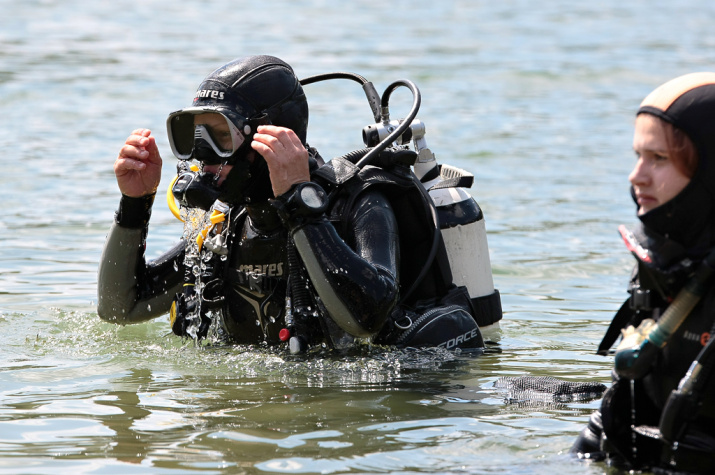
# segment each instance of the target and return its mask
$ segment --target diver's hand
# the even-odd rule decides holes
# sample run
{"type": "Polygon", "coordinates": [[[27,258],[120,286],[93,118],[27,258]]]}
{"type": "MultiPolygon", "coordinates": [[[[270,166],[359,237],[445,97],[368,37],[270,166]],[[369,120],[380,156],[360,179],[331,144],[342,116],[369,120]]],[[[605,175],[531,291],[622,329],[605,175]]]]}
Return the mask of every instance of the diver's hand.
{"type": "Polygon", "coordinates": [[[160,181],[162,162],[155,140],[149,129],[135,129],[127,139],[120,151],[114,165],[114,170],[120,191],[125,195],[132,197],[140,197],[156,193],[160,181]]]}
{"type": "Polygon", "coordinates": [[[252,148],[264,157],[268,166],[274,196],[278,197],[286,192],[295,184],[310,181],[308,154],[307,150],[293,130],[271,125],[259,126],[251,144],[252,148]]]}

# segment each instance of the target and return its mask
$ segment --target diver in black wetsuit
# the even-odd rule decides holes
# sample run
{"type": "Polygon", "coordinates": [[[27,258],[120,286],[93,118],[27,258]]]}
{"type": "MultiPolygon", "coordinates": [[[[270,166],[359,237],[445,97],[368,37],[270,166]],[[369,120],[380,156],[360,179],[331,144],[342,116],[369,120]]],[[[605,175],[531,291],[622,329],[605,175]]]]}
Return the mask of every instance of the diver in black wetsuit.
{"type": "Polygon", "coordinates": [[[625,327],[631,335],[637,326],[646,338],[628,346],[622,341],[616,353],[612,387],[605,394],[599,411],[594,412],[572,449],[579,457],[600,460],[607,459],[611,464],[628,469],[684,473],[715,473],[715,349],[712,336],[715,329],[715,281],[713,277],[715,238],[715,73],[694,73],[671,80],[648,95],[639,108],[635,126],[634,145],[638,160],[629,178],[638,208],[639,225],[634,231],[621,227],[622,237],[638,261],[629,288],[630,297],[619,311],[599,348],[599,353],[606,354],[625,327]],[[683,310],[685,299],[695,304],[691,311],[683,310]]]}
{"type": "MultiPolygon", "coordinates": [[[[379,156],[385,168],[365,167],[369,173],[358,173],[351,161],[335,159],[328,166],[306,142],[308,107],[303,88],[288,64],[272,56],[250,56],[228,63],[207,76],[198,89],[191,107],[170,114],[167,124],[171,146],[181,165],[173,193],[186,209],[204,211],[201,233],[185,237],[171,250],[153,262],[144,260],[144,244],[162,163],[154,138],[148,129],[135,129],[121,150],[114,167],[122,199],[103,252],[98,277],[98,314],[102,319],[120,324],[139,323],[170,312],[173,333],[198,339],[205,338],[211,328],[231,342],[251,344],[290,342],[291,351],[303,351],[309,346],[323,344],[338,348],[349,347],[357,337],[391,345],[398,341],[409,312],[420,308],[418,300],[435,303],[450,295],[449,300],[460,301],[447,274],[439,265],[444,246],[438,248],[436,262],[412,289],[409,303],[400,298],[416,277],[404,274],[406,260],[393,198],[417,195],[408,167],[415,154],[386,151],[379,156]],[[187,161],[196,159],[201,168],[191,171],[187,161]]],[[[465,311],[445,316],[445,324],[421,336],[414,346],[437,346],[446,341],[457,341],[452,347],[481,348],[484,343],[475,320],[465,311]]]]}

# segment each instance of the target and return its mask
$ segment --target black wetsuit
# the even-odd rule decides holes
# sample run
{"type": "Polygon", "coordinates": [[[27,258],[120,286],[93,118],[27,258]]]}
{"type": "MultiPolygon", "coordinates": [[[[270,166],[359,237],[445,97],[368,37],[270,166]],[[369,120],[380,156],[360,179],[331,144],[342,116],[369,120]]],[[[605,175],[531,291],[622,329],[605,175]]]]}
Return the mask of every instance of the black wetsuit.
{"type": "MultiPolygon", "coordinates": [[[[711,280],[703,297],[654,360],[651,368],[644,377],[632,382],[613,373],[613,385],[604,396],[601,408],[592,415],[587,426],[581,433],[571,451],[595,459],[609,458],[616,465],[638,469],[671,467],[684,472],[713,473],[715,467],[715,377],[708,378],[702,390],[695,395],[696,403],[676,418],[683,423],[683,433],[677,436],[677,446],[673,446],[673,440],[666,442],[658,439],[660,422],[668,399],[715,331],[715,283],[711,280]]],[[[699,260],[688,255],[681,246],[668,239],[662,238],[640,227],[633,233],[641,247],[634,255],[638,261],[629,286],[630,297],[614,321],[611,332],[627,325],[637,326],[647,318],[657,321],[697,266],[699,260]],[[647,251],[650,262],[644,262],[643,256],[647,251]]],[[[611,346],[609,341],[603,349],[611,346]]]]}
{"type": "MultiPolygon", "coordinates": [[[[332,319],[348,334],[357,337],[368,337],[379,331],[396,301],[399,257],[398,235],[393,210],[383,195],[377,191],[369,191],[360,197],[349,220],[350,225],[343,239],[324,215],[290,231],[323,307],[322,311],[340,315],[332,319]]],[[[277,342],[285,304],[285,281],[287,277],[286,246],[288,231],[269,205],[260,205],[236,214],[231,221],[235,234],[225,275],[225,293],[227,313],[224,317],[224,325],[233,341],[244,343],[277,342]]],[[[144,242],[148,220],[139,216],[147,211],[150,198],[129,199],[125,197],[107,239],[99,273],[99,294],[98,313],[103,319],[123,324],[144,321],[167,313],[176,294],[180,292],[183,282],[184,243],[180,243],[158,259],[145,263],[144,242]]]]}
{"type": "MultiPolygon", "coordinates": [[[[715,324],[715,283],[712,278],[704,284],[702,298],[664,347],[658,352],[645,376],[632,380],[618,377],[614,371],[614,383],[604,396],[600,411],[596,411],[574,445],[573,452],[594,458],[606,456],[633,469],[674,470],[680,472],[715,473],[715,373],[707,369],[699,375],[696,392],[680,391],[671,395],[696,358],[707,360],[715,347],[710,343],[715,324]],[[689,392],[689,402],[676,411],[671,403],[689,392]]],[[[617,314],[599,349],[602,354],[615,342],[621,328],[651,318],[657,321],[700,264],[709,257],[715,248],[715,79],[715,73],[693,73],[678,77],[658,87],[643,100],[636,114],[650,114],[674,126],[678,133],[685,133],[697,150],[697,165],[687,185],[672,199],[638,216],[641,224],[632,234],[637,245],[631,247],[638,262],[630,287],[631,298],[617,314]]],[[[636,377],[640,372],[627,373],[621,365],[621,373],[636,377]]]]}

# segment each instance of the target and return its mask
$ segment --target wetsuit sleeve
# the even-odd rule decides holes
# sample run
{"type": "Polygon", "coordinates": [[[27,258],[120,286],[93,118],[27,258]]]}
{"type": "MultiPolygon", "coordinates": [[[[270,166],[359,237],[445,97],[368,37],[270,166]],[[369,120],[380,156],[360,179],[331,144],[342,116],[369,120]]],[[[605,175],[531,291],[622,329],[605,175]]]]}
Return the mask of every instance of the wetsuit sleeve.
{"type": "Polygon", "coordinates": [[[183,261],[183,241],[156,260],[145,262],[145,240],[153,196],[140,198],[123,197],[113,225],[108,234],[100,261],[98,276],[98,305],[97,310],[99,317],[106,321],[121,324],[137,323],[157,317],[168,312],[175,294],[181,289],[182,276],[179,270],[183,261]]]}
{"type": "Polygon", "coordinates": [[[292,229],[293,238],[297,249],[305,265],[312,283],[331,317],[343,330],[356,337],[368,337],[379,331],[390,313],[398,298],[398,279],[399,245],[397,224],[393,211],[387,199],[378,191],[364,193],[353,208],[346,239],[349,245],[340,237],[331,223],[324,217],[292,229]]]}

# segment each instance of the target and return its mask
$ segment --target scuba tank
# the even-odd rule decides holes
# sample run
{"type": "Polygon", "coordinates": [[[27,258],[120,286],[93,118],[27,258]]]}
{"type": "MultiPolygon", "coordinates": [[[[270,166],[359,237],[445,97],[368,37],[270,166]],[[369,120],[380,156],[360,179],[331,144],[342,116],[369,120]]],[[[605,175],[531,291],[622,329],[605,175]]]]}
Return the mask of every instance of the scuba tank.
{"type": "Polygon", "coordinates": [[[451,165],[438,163],[434,154],[428,147],[425,138],[426,128],[424,123],[410,114],[406,119],[390,120],[388,103],[390,94],[397,85],[404,85],[413,89],[418,107],[419,90],[409,81],[398,81],[388,88],[382,98],[380,117],[381,122],[367,126],[363,129],[363,140],[366,145],[378,149],[384,143],[408,148],[411,141],[417,156],[413,171],[427,191],[437,211],[437,221],[446,249],[454,285],[466,287],[474,310],[474,316],[481,329],[497,323],[503,317],[499,292],[494,288],[484,216],[480,207],[468,191],[474,180],[473,174],[451,165]]]}
{"type": "Polygon", "coordinates": [[[474,177],[469,172],[446,164],[438,165],[433,154],[430,162],[420,162],[424,154],[420,151],[416,169],[430,165],[439,169],[439,176],[424,183],[437,209],[441,232],[449,259],[454,284],[466,287],[471,298],[490,302],[494,308],[485,310],[490,313],[491,321],[480,323],[480,327],[495,323],[501,318],[500,297],[494,287],[484,218],[481,208],[467,190],[471,187],[474,177]]]}

